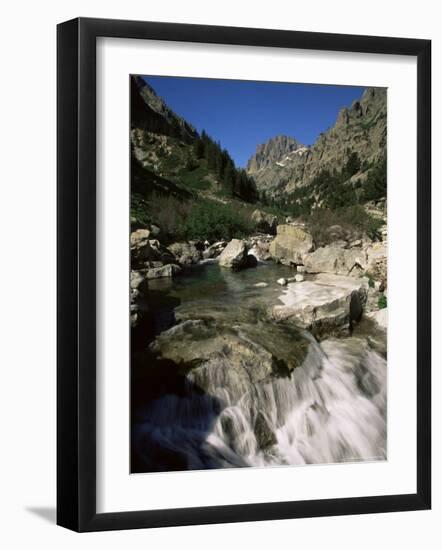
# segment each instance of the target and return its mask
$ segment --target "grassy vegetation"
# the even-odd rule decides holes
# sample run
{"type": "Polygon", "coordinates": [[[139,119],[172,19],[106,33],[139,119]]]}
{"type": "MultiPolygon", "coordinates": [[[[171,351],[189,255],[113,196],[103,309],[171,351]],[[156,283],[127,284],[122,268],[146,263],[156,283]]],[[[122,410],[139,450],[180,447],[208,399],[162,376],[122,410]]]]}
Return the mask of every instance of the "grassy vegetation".
{"type": "Polygon", "coordinates": [[[182,184],[191,189],[196,190],[207,190],[211,188],[211,185],[209,177],[209,172],[205,161],[200,161],[200,164],[191,165],[193,164],[188,163],[186,167],[182,168],[178,173],[177,177],[182,184]]]}
{"type": "Polygon", "coordinates": [[[192,206],[184,225],[186,238],[195,239],[205,239],[214,240],[246,237],[256,230],[255,224],[253,223],[247,210],[243,208],[237,203],[233,202],[227,205],[218,203],[211,201],[201,201],[192,206]]]}
{"type": "Polygon", "coordinates": [[[131,193],[131,207],[130,205],[131,223],[132,229],[136,229],[140,227],[147,227],[152,221],[149,213],[148,202],[138,193],[131,193]]]}
{"type": "Polygon", "coordinates": [[[382,220],[377,219],[369,215],[361,205],[353,205],[334,210],[326,209],[319,209],[313,210],[309,216],[303,216],[304,221],[308,224],[315,242],[324,246],[331,243],[334,239],[330,237],[329,228],[334,225],[338,225],[342,227],[344,231],[353,232],[357,238],[364,234],[368,235],[371,239],[375,239],[379,238],[379,229],[383,224],[382,220]]]}
{"type": "Polygon", "coordinates": [[[172,196],[153,193],[148,199],[141,202],[136,200],[132,202],[131,216],[146,223],[154,223],[160,227],[162,232],[162,241],[167,242],[201,239],[216,240],[246,237],[254,232],[256,228],[250,217],[250,210],[236,201],[226,204],[206,199],[192,200],[179,199],[172,196]]]}

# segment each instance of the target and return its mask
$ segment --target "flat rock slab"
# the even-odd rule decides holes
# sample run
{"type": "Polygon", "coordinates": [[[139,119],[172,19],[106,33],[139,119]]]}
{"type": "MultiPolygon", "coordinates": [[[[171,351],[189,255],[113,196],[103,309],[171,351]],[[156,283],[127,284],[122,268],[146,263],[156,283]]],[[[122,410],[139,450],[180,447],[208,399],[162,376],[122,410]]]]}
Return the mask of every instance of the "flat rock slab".
{"type": "Polygon", "coordinates": [[[317,336],[321,337],[333,334],[344,334],[349,332],[351,323],[360,319],[367,296],[368,286],[368,281],[365,277],[356,279],[353,277],[329,274],[319,274],[312,280],[289,284],[286,290],[279,298],[283,305],[274,305],[271,311],[271,316],[277,320],[289,320],[299,326],[310,330],[317,336]]]}

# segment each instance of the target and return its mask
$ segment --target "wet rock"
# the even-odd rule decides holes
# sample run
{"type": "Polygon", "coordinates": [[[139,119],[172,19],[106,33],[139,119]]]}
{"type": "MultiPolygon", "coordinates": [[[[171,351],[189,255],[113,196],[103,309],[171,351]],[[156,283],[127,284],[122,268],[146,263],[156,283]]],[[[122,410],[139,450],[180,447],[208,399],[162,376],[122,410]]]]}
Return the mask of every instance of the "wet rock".
{"type": "MultiPolygon", "coordinates": [[[[233,326],[209,320],[189,319],[160,334],[149,348],[160,361],[165,361],[165,369],[168,361],[177,366],[183,374],[187,375],[192,382],[204,391],[214,395],[223,387],[229,387],[236,399],[251,391],[251,385],[268,382],[273,377],[287,376],[289,372],[302,363],[307,353],[309,342],[304,338],[294,335],[292,331],[285,336],[291,347],[281,349],[281,344],[275,342],[274,334],[262,334],[262,329],[256,325],[244,326],[233,326]]],[[[281,326],[274,329],[283,334],[281,326]]]]}
{"type": "Polygon", "coordinates": [[[277,284],[282,285],[280,286],[284,286],[288,284],[288,282],[286,278],[281,278],[277,280],[277,284]]]}
{"type": "Polygon", "coordinates": [[[277,230],[277,235],[270,245],[270,254],[276,259],[283,263],[294,264],[304,264],[303,259],[305,255],[312,251],[314,247],[313,243],[313,239],[311,235],[306,229],[298,225],[284,224],[286,225],[278,225],[277,230]]]}
{"type": "MultiPolygon", "coordinates": [[[[214,369],[219,368],[235,371],[239,382],[243,385],[247,382],[256,382],[265,379],[272,374],[275,368],[274,357],[268,351],[258,344],[242,336],[236,331],[226,327],[213,325],[202,320],[187,320],[160,334],[151,346],[151,350],[163,359],[167,359],[183,367],[187,371],[203,366],[214,369]]],[[[205,380],[205,373],[201,370],[195,381],[204,391],[209,391],[212,378],[205,380]]]]}
{"type": "Polygon", "coordinates": [[[295,282],[303,282],[304,280],[304,276],[301,274],[296,274],[294,278],[295,280],[295,282]]]}
{"type": "Polygon", "coordinates": [[[247,254],[245,263],[245,267],[249,268],[258,266],[257,265],[258,263],[257,257],[252,254],[247,254]]]}
{"type": "Polygon", "coordinates": [[[259,411],[256,418],[254,426],[254,431],[257,441],[258,445],[260,449],[265,449],[277,443],[277,439],[271,428],[269,423],[263,413],[259,411]]]}
{"type": "Polygon", "coordinates": [[[264,288],[268,286],[268,283],[264,282],[259,282],[253,285],[253,286],[257,288],[264,288]]]}

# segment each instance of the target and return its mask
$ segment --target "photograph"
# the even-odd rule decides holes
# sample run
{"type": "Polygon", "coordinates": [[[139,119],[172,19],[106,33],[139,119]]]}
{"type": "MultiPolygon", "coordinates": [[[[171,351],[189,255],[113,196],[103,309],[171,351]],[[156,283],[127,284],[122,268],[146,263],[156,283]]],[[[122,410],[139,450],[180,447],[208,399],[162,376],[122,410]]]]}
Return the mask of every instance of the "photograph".
{"type": "Polygon", "coordinates": [[[442,482],[436,465],[442,463],[442,402],[436,389],[442,386],[442,317],[442,287],[431,276],[441,272],[442,186],[442,149],[441,102],[431,98],[442,96],[442,36],[436,3],[401,5],[374,0],[362,10],[351,0],[317,0],[313,9],[282,0],[271,5],[224,0],[222,7],[198,0],[155,3],[94,1],[24,2],[4,6],[2,113],[3,146],[2,279],[2,398],[2,534],[6,550],[32,549],[40,539],[46,550],[91,550],[146,546],[150,549],[233,550],[244,545],[263,550],[285,541],[312,550],[434,549],[442,528],[442,482]]]}
{"type": "Polygon", "coordinates": [[[387,461],[387,89],[374,87],[130,75],[130,188],[131,473],[387,461]]]}

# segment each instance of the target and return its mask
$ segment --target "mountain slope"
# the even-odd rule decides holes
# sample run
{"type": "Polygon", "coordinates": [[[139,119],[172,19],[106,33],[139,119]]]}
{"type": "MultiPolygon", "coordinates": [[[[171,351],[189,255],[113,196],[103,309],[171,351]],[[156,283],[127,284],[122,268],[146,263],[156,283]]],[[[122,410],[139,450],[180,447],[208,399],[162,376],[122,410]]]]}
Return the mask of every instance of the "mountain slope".
{"type": "Polygon", "coordinates": [[[271,141],[263,146],[259,146],[257,153],[249,161],[248,172],[255,180],[258,190],[276,198],[287,197],[301,188],[309,185],[324,172],[339,174],[352,157],[358,165],[349,178],[359,179],[362,185],[368,175],[368,171],[386,156],[387,116],[386,88],[368,88],[359,101],[354,101],[351,107],[342,109],[338,114],[336,122],[332,128],[321,134],[312,147],[300,147],[277,159],[271,154],[265,158],[261,158],[266,150],[273,152],[271,141]],[[256,156],[259,152],[260,162],[257,166],[256,156]]]}
{"type": "MultiPolygon", "coordinates": [[[[131,80],[131,143],[133,160],[142,168],[163,179],[162,191],[164,191],[164,179],[169,180],[175,185],[195,190],[219,193],[253,202],[256,196],[255,184],[247,175],[245,171],[236,168],[228,152],[203,131],[201,137],[193,126],[184,119],[172,111],[164,101],[144,79],[134,75],[131,80]]],[[[138,184],[140,181],[140,174],[138,170],[138,184]]],[[[151,184],[155,179],[148,179],[151,184]]]]}
{"type": "Polygon", "coordinates": [[[135,128],[177,138],[188,143],[192,142],[198,135],[194,127],[181,117],[174,113],[145,80],[139,76],[132,76],[131,81],[131,129],[135,128]]]}
{"type": "Polygon", "coordinates": [[[247,203],[255,202],[257,197],[255,183],[244,171],[236,168],[228,152],[203,131],[200,135],[191,124],[175,113],[143,78],[135,76],[131,78],[131,127],[130,131],[131,151],[131,223],[134,228],[145,227],[154,222],[161,226],[169,238],[188,235],[221,233],[220,228],[228,224],[232,227],[225,227],[227,235],[235,224],[245,230],[250,225],[245,213],[248,209],[247,203]],[[229,208],[237,213],[236,217],[229,212],[229,208]]]}

